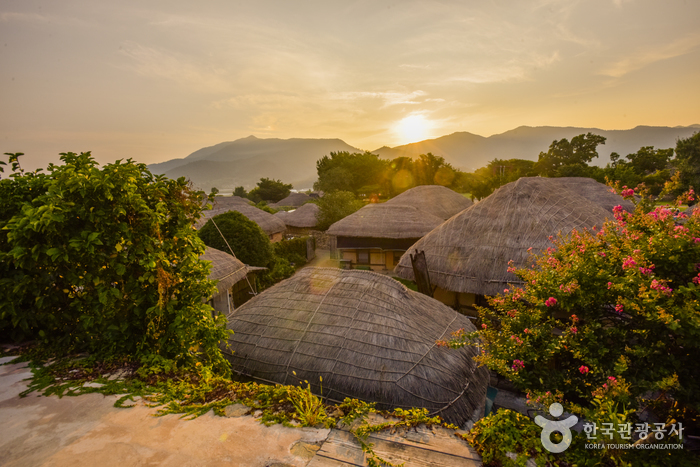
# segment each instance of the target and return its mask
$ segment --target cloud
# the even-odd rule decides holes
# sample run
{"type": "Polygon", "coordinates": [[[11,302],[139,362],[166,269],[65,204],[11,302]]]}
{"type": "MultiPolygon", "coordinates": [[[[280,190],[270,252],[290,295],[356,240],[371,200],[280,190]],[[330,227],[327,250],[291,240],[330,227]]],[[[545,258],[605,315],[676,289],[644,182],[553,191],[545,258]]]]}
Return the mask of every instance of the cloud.
{"type": "Polygon", "coordinates": [[[684,55],[690,53],[700,45],[700,33],[694,33],[669,43],[653,48],[647,48],[643,50],[639,50],[636,54],[618,61],[607,68],[601,71],[601,74],[615,78],[619,78],[629,73],[643,68],[656,62],[684,55]]]}
{"type": "Polygon", "coordinates": [[[379,99],[384,101],[384,102],[381,108],[385,108],[397,105],[414,104],[419,104],[422,102],[417,98],[419,98],[428,94],[420,89],[409,93],[403,92],[348,92],[336,93],[331,96],[332,99],[350,101],[361,99],[379,99]]]}
{"type": "Polygon", "coordinates": [[[224,92],[231,91],[231,84],[223,75],[222,71],[198,64],[188,57],[169,52],[151,47],[147,47],[133,42],[125,42],[120,48],[119,53],[130,60],[127,67],[139,74],[150,78],[159,79],[175,82],[190,89],[202,92],[224,92]]]}

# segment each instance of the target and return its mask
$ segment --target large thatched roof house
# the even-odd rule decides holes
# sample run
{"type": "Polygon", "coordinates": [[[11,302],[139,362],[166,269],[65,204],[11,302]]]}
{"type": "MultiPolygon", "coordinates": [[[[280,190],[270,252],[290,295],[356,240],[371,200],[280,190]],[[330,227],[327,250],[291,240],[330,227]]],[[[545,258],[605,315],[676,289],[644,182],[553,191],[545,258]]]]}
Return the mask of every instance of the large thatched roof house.
{"type": "Polygon", "coordinates": [[[272,242],[283,240],[286,227],[282,220],[267,212],[250,205],[238,203],[232,203],[226,206],[212,209],[203,212],[203,217],[198,220],[194,226],[198,229],[205,225],[208,220],[217,215],[231,211],[235,211],[242,214],[252,221],[258,224],[261,228],[268,236],[272,242]]]}
{"type": "MultiPolygon", "coordinates": [[[[568,189],[563,189],[559,183],[547,178],[534,177],[521,179],[503,186],[485,199],[451,218],[410,247],[409,252],[424,251],[431,285],[436,287],[434,297],[447,304],[468,313],[479,295],[495,295],[502,292],[510,283],[518,284],[517,276],[507,271],[509,261],[513,260],[516,267],[528,267],[528,249],[532,248],[533,252],[541,251],[552,245],[548,237],[569,233],[574,229],[581,230],[603,225],[606,218],[613,218],[610,213],[596,204],[568,189]]],[[[405,253],[394,271],[402,278],[415,279],[410,256],[405,253]]]]}
{"type": "Polygon", "coordinates": [[[291,193],[287,197],[275,203],[270,204],[270,206],[275,208],[284,207],[299,207],[312,200],[312,197],[304,193],[291,193]]]}
{"type": "Polygon", "coordinates": [[[251,298],[251,287],[255,280],[246,280],[248,274],[253,270],[233,256],[217,249],[206,247],[204,255],[199,256],[201,260],[212,262],[212,269],[207,279],[217,280],[217,291],[210,301],[211,306],[219,313],[223,313],[228,316],[234,308],[240,306],[251,298]]]}
{"type": "Polygon", "coordinates": [[[306,268],[255,297],[230,316],[228,328],[234,332],[224,353],[231,363],[233,372],[265,382],[296,384],[307,379],[315,393],[320,394],[319,380],[322,376],[323,396],[337,402],[349,397],[377,403],[379,409],[423,407],[451,422],[461,424],[473,418],[476,412],[483,414],[488,371],[474,362],[476,348],[468,347],[457,350],[437,347],[435,341],[448,338],[457,329],[475,330],[467,318],[429,297],[412,291],[389,277],[367,271],[351,271],[332,268],[306,268]]]}
{"type": "Polygon", "coordinates": [[[237,196],[217,196],[214,198],[213,209],[218,209],[227,207],[231,206],[242,205],[251,205],[251,201],[245,198],[237,196]]]}
{"type": "Polygon", "coordinates": [[[318,221],[316,216],[319,211],[318,205],[314,203],[308,203],[292,211],[280,211],[274,214],[275,216],[281,219],[285,224],[287,228],[287,234],[292,235],[308,235],[309,231],[317,227],[318,221]]]}
{"type": "Polygon", "coordinates": [[[571,190],[600,206],[612,213],[614,207],[619,205],[625,210],[629,212],[634,211],[635,205],[630,201],[625,199],[613,191],[611,187],[596,181],[590,178],[580,177],[562,177],[550,179],[553,183],[558,184],[563,188],[571,190]]]}
{"type": "MultiPolygon", "coordinates": [[[[443,219],[412,206],[384,203],[382,204],[370,204],[335,223],[327,230],[327,234],[336,239],[335,246],[342,262],[352,267],[370,268],[374,270],[391,270],[404,252],[420,238],[442,223],[443,219]]],[[[331,243],[332,253],[334,248],[331,243]]]]}
{"type": "Polygon", "coordinates": [[[412,188],[386,202],[387,205],[403,205],[412,206],[418,209],[429,213],[445,220],[462,211],[473,204],[471,200],[446,187],[438,185],[424,185],[412,188]]]}

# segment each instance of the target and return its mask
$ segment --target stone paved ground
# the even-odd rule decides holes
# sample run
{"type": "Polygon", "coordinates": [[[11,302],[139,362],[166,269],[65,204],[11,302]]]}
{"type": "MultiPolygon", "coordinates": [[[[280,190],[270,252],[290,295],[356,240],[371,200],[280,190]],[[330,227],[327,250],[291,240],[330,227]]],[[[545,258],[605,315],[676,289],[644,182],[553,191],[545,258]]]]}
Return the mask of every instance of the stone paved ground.
{"type": "MultiPolygon", "coordinates": [[[[297,429],[276,425],[268,428],[248,416],[217,417],[211,413],[190,421],[182,420],[176,415],[153,417],[155,410],[141,404],[134,408],[119,409],[112,406],[118,396],[105,397],[99,394],[89,394],[76,397],[39,397],[35,393],[21,399],[18,394],[27,388],[23,380],[32,374],[24,363],[0,366],[0,466],[117,466],[121,467],[158,465],[179,466],[211,466],[224,465],[260,467],[305,467],[330,430],[309,428],[297,429]]],[[[13,358],[0,358],[0,365],[13,358]]]]}

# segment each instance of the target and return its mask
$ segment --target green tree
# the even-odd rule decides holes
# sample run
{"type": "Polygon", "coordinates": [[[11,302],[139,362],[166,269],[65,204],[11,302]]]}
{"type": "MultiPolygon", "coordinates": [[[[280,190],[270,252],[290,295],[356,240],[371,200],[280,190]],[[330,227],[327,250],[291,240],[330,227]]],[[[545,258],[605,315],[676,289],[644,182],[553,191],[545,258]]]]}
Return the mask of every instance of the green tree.
{"type": "Polygon", "coordinates": [[[124,355],[150,362],[168,359],[185,366],[201,359],[224,370],[228,367],[217,346],[228,335],[222,318],[212,318],[211,309],[202,301],[214,291],[212,282],[207,280],[208,268],[199,258],[205,247],[191,228],[204,206],[204,193],[193,190],[184,178],[173,180],[151,174],[145,165],[128,160],[105,165],[100,169],[89,153],[61,155],[62,165],[50,165],[47,174],[33,173],[25,174],[17,168],[9,178],[0,181],[0,225],[0,333],[23,338],[34,338],[42,346],[61,356],[78,351],[86,351],[97,357],[124,355]]]}
{"type": "Polygon", "coordinates": [[[273,263],[274,257],[269,238],[263,231],[258,224],[250,220],[240,212],[230,211],[213,217],[214,224],[211,219],[198,231],[199,238],[208,246],[229,253],[229,245],[238,259],[247,265],[262,267],[270,267],[273,263]]]}
{"type": "Polygon", "coordinates": [[[349,191],[356,195],[362,187],[377,185],[382,186],[386,183],[386,170],[388,166],[388,161],[381,159],[376,155],[368,152],[362,153],[351,153],[345,152],[333,152],[317,161],[317,168],[318,180],[314,185],[314,189],[326,192],[339,191],[349,191]]]}
{"type": "Polygon", "coordinates": [[[679,190],[684,191],[691,187],[696,188],[700,188],[700,132],[696,132],[692,137],[677,139],[676,150],[676,157],[674,161],[675,166],[681,174],[680,179],[680,185],[679,190]]]}
{"type": "Polygon", "coordinates": [[[261,178],[256,187],[248,193],[248,198],[258,204],[261,200],[269,202],[277,202],[283,199],[289,195],[293,187],[292,184],[285,184],[280,181],[267,178],[261,178]]]}
{"type": "Polygon", "coordinates": [[[593,160],[591,159],[598,157],[597,146],[601,144],[605,144],[606,138],[589,132],[584,135],[582,134],[575,137],[570,142],[565,138],[561,140],[552,142],[547,152],[541,152],[535,165],[536,172],[540,175],[550,177],[559,177],[563,171],[569,176],[573,173],[583,173],[584,168],[593,160]],[[564,169],[561,168],[565,166],[575,166],[564,169]]]}
{"type": "Polygon", "coordinates": [[[247,192],[243,186],[237,186],[239,187],[235,187],[233,194],[235,196],[241,197],[242,198],[246,198],[248,197],[248,193],[247,192]]]}
{"type": "Polygon", "coordinates": [[[326,230],[334,223],[347,216],[355,212],[364,206],[363,202],[357,199],[353,193],[345,191],[336,191],[334,192],[326,193],[323,197],[315,201],[319,207],[319,211],[317,214],[318,223],[317,228],[320,230],[326,230]]]}
{"type": "Polygon", "coordinates": [[[673,148],[665,149],[656,149],[652,146],[641,147],[637,152],[626,156],[635,172],[641,175],[648,175],[666,169],[670,160],[673,156],[674,151],[673,148]]]}

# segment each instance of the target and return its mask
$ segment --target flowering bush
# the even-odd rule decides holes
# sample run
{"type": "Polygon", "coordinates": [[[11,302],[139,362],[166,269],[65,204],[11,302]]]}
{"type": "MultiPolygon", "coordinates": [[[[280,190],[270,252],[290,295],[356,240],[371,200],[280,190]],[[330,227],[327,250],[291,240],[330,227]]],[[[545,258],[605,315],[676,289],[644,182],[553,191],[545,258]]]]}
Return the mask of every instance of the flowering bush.
{"type": "MultiPolygon", "coordinates": [[[[537,393],[560,392],[566,401],[589,406],[604,385],[621,378],[629,382],[629,395],[638,396],[650,391],[672,391],[676,400],[697,408],[700,373],[697,358],[700,350],[700,210],[690,217],[680,214],[683,225],[677,224],[672,211],[665,207],[653,207],[648,200],[639,203],[633,214],[616,207],[613,220],[590,231],[574,232],[567,238],[553,238],[553,246],[533,259],[531,268],[517,270],[516,274],[525,284],[524,288],[510,287],[504,294],[489,299],[490,308],[480,308],[481,329],[469,334],[460,332],[448,344],[455,347],[480,340],[483,346],[479,360],[514,383],[519,388],[537,393]],[[678,382],[669,388],[668,381],[678,382]]],[[[630,199],[636,192],[625,187],[623,194],[630,199]]],[[[695,194],[687,193],[684,202],[695,194]]]]}

